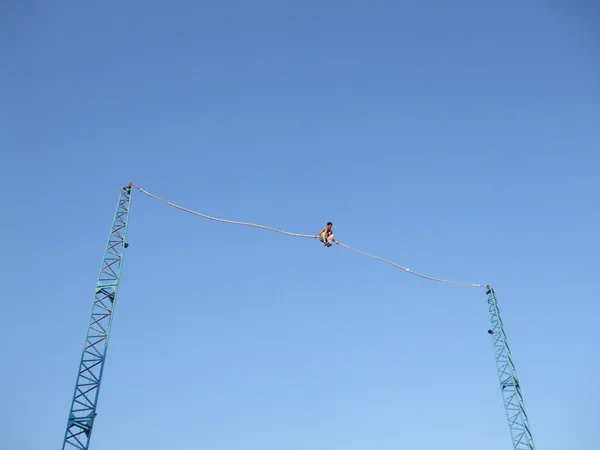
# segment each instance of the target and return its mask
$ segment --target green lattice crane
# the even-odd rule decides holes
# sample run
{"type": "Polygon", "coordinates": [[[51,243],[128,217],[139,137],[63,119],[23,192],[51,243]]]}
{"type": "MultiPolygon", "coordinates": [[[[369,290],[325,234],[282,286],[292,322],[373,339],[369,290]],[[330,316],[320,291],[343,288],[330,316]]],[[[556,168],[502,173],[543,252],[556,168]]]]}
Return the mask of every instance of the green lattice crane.
{"type": "Polygon", "coordinates": [[[88,450],[95,418],[100,388],[118,290],[124,250],[127,246],[126,240],[131,199],[132,185],[121,188],[118,205],[113,221],[94,294],[94,300],[83,350],[81,358],[65,434],[62,449],[67,450],[75,449],[82,450],[88,450]]]}
{"type": "Polygon", "coordinates": [[[490,327],[488,332],[492,339],[500,386],[514,450],[535,450],[535,448],[519,382],[498,306],[498,301],[493,288],[486,286],[488,299],[490,327]]]}

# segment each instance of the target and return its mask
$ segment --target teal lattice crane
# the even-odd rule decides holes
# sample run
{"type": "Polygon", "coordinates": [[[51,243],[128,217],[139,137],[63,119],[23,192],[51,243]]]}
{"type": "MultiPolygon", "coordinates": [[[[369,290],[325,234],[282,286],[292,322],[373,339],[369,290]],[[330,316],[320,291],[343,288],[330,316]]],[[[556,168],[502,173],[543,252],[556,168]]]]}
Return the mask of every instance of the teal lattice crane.
{"type": "Polygon", "coordinates": [[[118,206],[114,218],[95,291],[93,305],[77,377],[75,390],[72,401],[62,449],[67,450],[75,449],[82,450],[88,450],[97,407],[99,393],[110,334],[119,284],[124,250],[127,246],[126,239],[130,209],[132,185],[121,188],[118,206]]]}
{"type": "Polygon", "coordinates": [[[486,285],[488,299],[490,327],[489,333],[492,339],[500,386],[514,450],[535,450],[535,448],[519,382],[498,306],[498,300],[492,287],[486,285]]]}

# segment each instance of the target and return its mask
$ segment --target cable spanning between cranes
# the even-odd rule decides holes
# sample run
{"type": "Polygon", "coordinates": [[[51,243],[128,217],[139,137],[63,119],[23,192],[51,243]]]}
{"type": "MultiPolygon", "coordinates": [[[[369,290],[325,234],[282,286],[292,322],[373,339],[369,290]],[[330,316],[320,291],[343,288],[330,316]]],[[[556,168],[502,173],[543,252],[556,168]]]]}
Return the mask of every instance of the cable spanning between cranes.
{"type": "MultiPolygon", "coordinates": [[[[88,450],[96,416],[101,383],[121,276],[121,269],[125,251],[128,247],[127,236],[133,188],[137,188],[141,193],[172,207],[191,214],[218,222],[253,227],[294,237],[314,239],[313,235],[294,233],[258,224],[223,219],[203,214],[162,199],[131,183],[121,188],[119,198],[96,286],[93,303],[71,403],[62,449],[88,450]]],[[[486,291],[489,315],[489,326],[488,333],[492,339],[497,373],[514,450],[535,450],[527,413],[525,409],[523,398],[512,355],[501,316],[495,291],[489,285],[473,284],[441,279],[420,274],[384,258],[358,250],[335,240],[335,243],[353,252],[384,262],[413,275],[429,280],[479,288],[485,287],[486,291]]]]}
{"type": "MultiPolygon", "coordinates": [[[[207,219],[218,222],[224,223],[258,228],[294,237],[316,239],[314,235],[295,233],[274,228],[258,224],[247,222],[224,219],[215,217],[186,208],[161,198],[137,186],[132,185],[142,193],[160,202],[179,210],[207,219]]],[[[375,255],[353,248],[336,240],[334,242],[338,245],[353,252],[375,259],[393,266],[415,276],[425,279],[442,283],[452,284],[478,288],[489,288],[489,285],[480,284],[466,283],[457,281],[442,279],[415,272],[394,262],[375,255]]]]}

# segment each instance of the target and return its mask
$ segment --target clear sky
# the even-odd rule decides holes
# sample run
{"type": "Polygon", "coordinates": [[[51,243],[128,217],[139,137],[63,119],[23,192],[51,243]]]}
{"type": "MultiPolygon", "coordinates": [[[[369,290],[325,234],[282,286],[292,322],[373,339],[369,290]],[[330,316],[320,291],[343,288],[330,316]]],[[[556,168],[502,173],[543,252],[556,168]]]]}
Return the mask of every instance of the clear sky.
{"type": "MultiPolygon", "coordinates": [[[[60,449],[98,271],[120,188],[130,181],[174,202],[215,216],[256,222],[301,233],[314,233],[331,220],[338,240],[430,275],[495,286],[537,445],[540,450],[591,449],[598,445],[600,414],[598,313],[600,146],[600,9],[591,2],[368,1],[81,2],[3,1],[0,10],[0,115],[4,308],[0,320],[0,448],[4,450],[60,449]]],[[[432,450],[508,450],[511,444],[494,365],[484,290],[431,283],[336,246],[207,221],[177,211],[136,193],[133,200],[128,247],[91,448],[117,450],[432,450]]]]}

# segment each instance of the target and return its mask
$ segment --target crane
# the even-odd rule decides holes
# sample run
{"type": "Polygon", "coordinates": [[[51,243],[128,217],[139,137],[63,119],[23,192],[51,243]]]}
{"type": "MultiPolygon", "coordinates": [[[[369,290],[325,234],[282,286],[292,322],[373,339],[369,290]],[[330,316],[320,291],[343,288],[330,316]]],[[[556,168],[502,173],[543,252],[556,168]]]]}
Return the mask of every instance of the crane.
{"type": "MultiPolygon", "coordinates": [[[[135,184],[131,183],[121,188],[118,201],[94,294],[92,308],[80,361],[63,442],[62,450],[88,450],[96,416],[100,389],[113,319],[121,273],[124,251],[128,246],[126,239],[127,235],[132,194],[135,184]]],[[[490,328],[487,332],[491,335],[500,386],[513,446],[513,450],[535,450],[535,448],[519,382],[498,305],[498,300],[493,288],[488,285],[469,284],[439,279],[416,273],[395,263],[336,242],[349,250],[380,260],[419,277],[439,282],[486,288],[490,328]]],[[[260,225],[214,218],[167,202],[139,188],[142,193],[183,211],[216,221],[261,228],[297,237],[314,237],[274,229],[260,225]]]]}
{"type": "Polygon", "coordinates": [[[511,352],[500,314],[497,297],[492,287],[486,286],[488,299],[490,328],[487,332],[491,335],[500,386],[514,450],[535,450],[534,444],[521,390],[511,352]]]}
{"type": "Polygon", "coordinates": [[[118,205],[115,213],[95,290],[92,309],[76,380],[75,389],[72,400],[62,450],[70,449],[88,450],[95,419],[103,371],[106,358],[120,278],[124,250],[127,246],[126,239],[131,201],[132,184],[122,188],[119,197],[118,205]]]}

